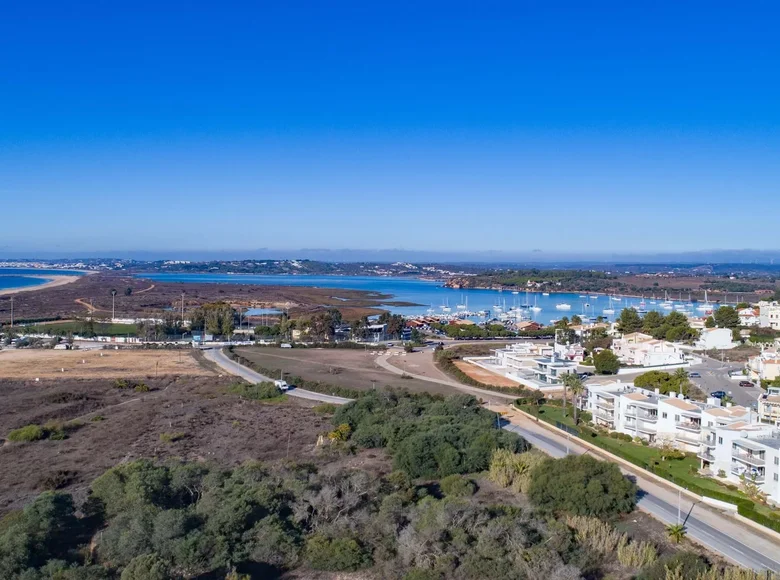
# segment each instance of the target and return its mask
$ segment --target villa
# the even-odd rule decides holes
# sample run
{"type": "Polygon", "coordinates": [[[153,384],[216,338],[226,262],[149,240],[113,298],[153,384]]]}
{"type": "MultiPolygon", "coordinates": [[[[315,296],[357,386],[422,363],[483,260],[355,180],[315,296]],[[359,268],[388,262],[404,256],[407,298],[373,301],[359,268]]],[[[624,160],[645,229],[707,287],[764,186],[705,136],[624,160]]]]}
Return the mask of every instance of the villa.
{"type": "Polygon", "coordinates": [[[780,387],[768,387],[767,392],[761,395],[758,401],[758,414],[761,421],[771,424],[780,426],[780,387]]]}
{"type": "Polygon", "coordinates": [[[656,367],[682,365],[687,365],[684,352],[679,346],[671,342],[654,339],[649,335],[637,332],[624,335],[621,339],[613,340],[612,349],[622,364],[634,366],[649,367],[656,367]]]}

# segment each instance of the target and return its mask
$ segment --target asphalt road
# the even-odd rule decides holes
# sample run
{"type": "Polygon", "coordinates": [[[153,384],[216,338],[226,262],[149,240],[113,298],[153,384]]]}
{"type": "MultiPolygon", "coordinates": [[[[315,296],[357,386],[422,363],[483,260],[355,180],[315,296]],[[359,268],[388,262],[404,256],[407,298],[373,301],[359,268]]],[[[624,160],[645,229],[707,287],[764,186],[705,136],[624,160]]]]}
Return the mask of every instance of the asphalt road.
{"type": "MultiPolygon", "coordinates": [[[[692,510],[685,523],[689,537],[711,550],[719,553],[741,566],[757,570],[765,570],[780,571],[780,547],[763,538],[757,539],[752,531],[744,529],[733,521],[727,521],[727,516],[721,516],[709,510],[699,516],[696,505],[689,499],[684,496],[679,499],[682,519],[692,510]]],[[[513,424],[508,424],[503,427],[524,437],[534,446],[553,457],[560,458],[570,453],[577,454],[588,453],[587,449],[577,445],[576,441],[547,431],[543,433],[513,424]]],[[[676,502],[666,499],[659,497],[658,485],[641,480],[632,472],[623,470],[626,475],[637,482],[640,489],[639,507],[665,524],[678,523],[678,506],[676,502]]]]}
{"type": "MultiPolygon", "coordinates": [[[[205,357],[216,364],[228,373],[239,376],[252,383],[267,382],[272,382],[276,380],[265,376],[239,364],[233,361],[224,354],[221,347],[202,350],[205,357]]],[[[351,399],[318,393],[293,387],[286,392],[287,395],[301,398],[335,404],[345,404],[352,401],[351,399]]]]}
{"type": "MultiPolygon", "coordinates": [[[[704,508],[697,508],[701,511],[695,515],[696,507],[689,499],[682,497],[678,499],[683,519],[691,511],[685,523],[690,537],[702,545],[742,566],[757,570],[770,570],[780,573],[780,547],[767,537],[741,526],[726,516],[704,508]]],[[[673,500],[673,493],[655,483],[644,480],[635,473],[623,470],[626,475],[637,482],[640,489],[639,507],[663,523],[669,524],[678,522],[678,505],[673,500]]],[[[505,422],[503,428],[521,435],[537,448],[557,459],[571,453],[579,454],[588,453],[587,449],[577,444],[576,440],[559,435],[539,426],[531,424],[525,427],[505,422]]],[[[226,371],[252,382],[260,382],[273,380],[232,361],[219,348],[204,350],[204,355],[226,371]]],[[[291,389],[287,395],[336,404],[347,404],[351,399],[332,396],[299,389],[291,389]]]]}

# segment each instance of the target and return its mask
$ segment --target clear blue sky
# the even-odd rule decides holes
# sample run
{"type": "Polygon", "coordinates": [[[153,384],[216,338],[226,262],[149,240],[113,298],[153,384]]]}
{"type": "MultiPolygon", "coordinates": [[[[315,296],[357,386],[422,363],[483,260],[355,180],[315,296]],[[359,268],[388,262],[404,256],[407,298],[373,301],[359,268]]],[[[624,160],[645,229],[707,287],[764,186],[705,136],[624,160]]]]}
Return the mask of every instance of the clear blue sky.
{"type": "Polygon", "coordinates": [[[295,248],[410,248],[430,250],[669,251],[715,248],[780,248],[780,35],[776,32],[780,14],[777,2],[385,2],[93,2],[6,2],[0,24],[0,250],[115,250],[295,248]]]}

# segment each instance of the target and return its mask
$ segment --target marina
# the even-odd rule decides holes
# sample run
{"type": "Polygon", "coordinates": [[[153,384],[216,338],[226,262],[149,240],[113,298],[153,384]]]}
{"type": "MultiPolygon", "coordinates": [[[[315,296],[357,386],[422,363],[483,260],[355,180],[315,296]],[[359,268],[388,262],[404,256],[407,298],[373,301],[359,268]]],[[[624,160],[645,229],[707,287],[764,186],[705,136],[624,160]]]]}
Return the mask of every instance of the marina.
{"type": "Polygon", "coordinates": [[[444,287],[440,281],[411,278],[368,276],[350,276],[207,274],[182,274],[154,273],[137,276],[154,280],[174,282],[220,283],[289,286],[304,286],[322,288],[362,290],[389,295],[388,302],[402,301],[416,306],[386,306],[393,313],[413,317],[432,316],[443,320],[466,319],[478,322],[493,320],[516,322],[532,321],[544,326],[565,317],[577,315],[585,321],[595,321],[599,316],[613,322],[624,308],[634,308],[640,312],[658,311],[664,313],[674,310],[691,316],[706,315],[718,305],[709,302],[706,310],[699,309],[704,303],[694,303],[680,295],[678,300],[670,300],[667,294],[664,301],[636,297],[573,293],[538,292],[530,290],[515,290],[457,289],[444,287]]]}

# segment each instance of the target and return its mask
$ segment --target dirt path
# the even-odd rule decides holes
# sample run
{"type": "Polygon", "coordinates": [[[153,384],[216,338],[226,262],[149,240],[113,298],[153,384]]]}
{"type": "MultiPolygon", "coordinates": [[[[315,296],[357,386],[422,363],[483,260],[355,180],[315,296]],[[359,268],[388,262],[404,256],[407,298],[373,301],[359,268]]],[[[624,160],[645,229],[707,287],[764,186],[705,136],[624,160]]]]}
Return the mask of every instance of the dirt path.
{"type": "Polygon", "coordinates": [[[80,299],[75,299],[75,301],[74,302],[86,308],[90,314],[102,310],[93,306],[89,303],[84,300],[86,299],[78,298],[80,299]]]}
{"type": "Polygon", "coordinates": [[[141,294],[150,291],[155,288],[155,284],[151,284],[150,287],[134,292],[136,294],[141,294]]]}

